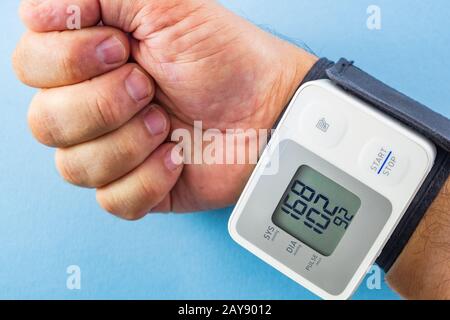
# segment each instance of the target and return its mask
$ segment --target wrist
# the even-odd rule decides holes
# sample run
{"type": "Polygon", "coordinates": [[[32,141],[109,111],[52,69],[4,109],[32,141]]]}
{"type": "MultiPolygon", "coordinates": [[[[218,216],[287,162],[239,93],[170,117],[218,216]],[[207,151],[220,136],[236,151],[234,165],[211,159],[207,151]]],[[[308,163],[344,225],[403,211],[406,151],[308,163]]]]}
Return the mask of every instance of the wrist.
{"type": "Polygon", "coordinates": [[[402,296],[409,299],[450,299],[450,189],[450,178],[444,187],[429,209],[408,243],[399,257],[387,275],[387,280],[390,286],[402,296]]]}
{"type": "Polygon", "coordinates": [[[278,67],[278,73],[275,78],[275,80],[267,98],[266,107],[266,116],[269,115],[268,120],[266,124],[267,128],[272,128],[289,103],[305,77],[314,65],[319,59],[315,56],[302,49],[288,43],[282,42],[279,56],[278,67]]]}

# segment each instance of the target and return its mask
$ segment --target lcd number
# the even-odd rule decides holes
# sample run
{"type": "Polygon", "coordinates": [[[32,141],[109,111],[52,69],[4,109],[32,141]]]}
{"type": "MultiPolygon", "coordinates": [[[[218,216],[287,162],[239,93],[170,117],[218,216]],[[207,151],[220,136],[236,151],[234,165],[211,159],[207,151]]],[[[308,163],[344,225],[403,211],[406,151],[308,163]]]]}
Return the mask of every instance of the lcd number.
{"type": "Polygon", "coordinates": [[[282,204],[281,210],[296,220],[300,220],[300,217],[305,215],[304,225],[312,230],[316,233],[322,235],[327,229],[331,222],[337,226],[347,229],[353,218],[349,213],[347,209],[342,207],[336,206],[331,211],[330,205],[330,201],[328,197],[322,194],[318,193],[312,188],[308,186],[299,180],[295,180],[291,188],[291,193],[286,195],[282,204]],[[289,203],[293,193],[297,198],[292,204],[289,203]],[[316,205],[322,205],[322,212],[315,208],[316,205]],[[309,205],[315,205],[310,207],[309,205]],[[338,216],[334,216],[338,213],[338,216]]]}
{"type": "Polygon", "coordinates": [[[274,224],[298,240],[309,246],[324,256],[330,256],[334,251],[353,220],[361,204],[360,199],[342,186],[315,170],[307,166],[301,166],[294,176],[272,218],[274,224]]]}

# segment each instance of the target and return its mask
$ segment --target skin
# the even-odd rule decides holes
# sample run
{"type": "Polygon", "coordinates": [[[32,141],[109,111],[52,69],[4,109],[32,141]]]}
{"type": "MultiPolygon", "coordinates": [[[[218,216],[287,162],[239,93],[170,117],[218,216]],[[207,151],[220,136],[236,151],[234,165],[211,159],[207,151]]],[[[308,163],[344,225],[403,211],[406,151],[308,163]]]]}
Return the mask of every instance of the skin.
{"type": "MultiPolygon", "coordinates": [[[[183,165],[173,160],[174,144],[167,141],[172,131],[181,128],[192,131],[193,121],[203,121],[203,129],[270,129],[317,58],[300,49],[261,30],[211,0],[97,0],[28,0],[21,3],[20,16],[29,29],[18,45],[12,61],[18,76],[25,84],[41,89],[30,105],[29,123],[35,137],[42,143],[56,148],[56,165],[63,178],[75,185],[96,189],[98,202],[106,210],[122,218],[132,220],[141,218],[149,212],[188,212],[225,207],[235,203],[253,169],[253,165],[183,165]],[[81,9],[82,29],[74,31],[66,30],[66,10],[69,5],[76,5],[81,9]],[[107,39],[113,39],[116,46],[107,45],[105,50],[100,50],[107,39]]],[[[413,267],[424,259],[416,253],[424,238],[421,226],[388,277],[392,286],[405,297],[424,298],[432,296],[433,286],[422,286],[408,290],[407,274],[420,280],[424,272],[413,267]]],[[[437,200],[444,203],[443,213],[431,210],[422,224],[449,212],[448,191],[437,200]]],[[[449,273],[448,266],[439,268],[440,280],[449,273]]],[[[449,246],[448,231],[438,241],[449,246]]],[[[448,297],[448,287],[432,297],[448,297]]],[[[423,284],[433,281],[423,278],[423,284]]],[[[439,251],[439,257],[446,257],[439,251]]]]}
{"type": "Polygon", "coordinates": [[[30,30],[19,44],[14,57],[14,65],[20,79],[28,85],[44,88],[31,103],[29,120],[31,129],[38,140],[47,145],[57,147],[56,162],[61,175],[69,182],[84,187],[96,188],[99,204],[108,211],[130,220],[139,219],[149,212],[187,212],[225,207],[234,204],[252,170],[252,165],[232,165],[224,166],[198,165],[186,166],[157,178],[153,172],[145,168],[148,162],[163,164],[163,156],[157,159],[155,153],[161,147],[168,148],[164,142],[172,130],[183,128],[191,130],[193,121],[201,120],[204,128],[226,129],[271,128],[277,117],[317,58],[264,32],[212,1],[199,0],[137,1],[101,1],[81,0],[53,1],[23,1],[20,11],[21,17],[30,30]],[[161,106],[158,110],[165,115],[167,123],[165,132],[157,137],[129,134],[143,124],[141,120],[132,124],[130,120],[152,101],[161,106]],[[148,97],[136,104],[131,101],[123,84],[130,71],[135,67],[145,73],[150,91],[148,97]],[[116,63],[107,65],[99,61],[95,46],[113,36],[123,43],[122,58],[116,63]],[[74,4],[81,8],[83,29],[77,31],[66,31],[66,7],[74,4]],[[128,56],[132,57],[139,65],[127,64],[128,56]],[[90,27],[97,25],[100,19],[109,27],[90,27]],[[124,32],[132,34],[129,42],[124,32]]]}
{"type": "Polygon", "coordinates": [[[404,297],[410,299],[436,299],[445,300],[450,299],[450,179],[448,179],[444,187],[428,211],[400,256],[387,275],[387,280],[391,287],[404,297]]]}

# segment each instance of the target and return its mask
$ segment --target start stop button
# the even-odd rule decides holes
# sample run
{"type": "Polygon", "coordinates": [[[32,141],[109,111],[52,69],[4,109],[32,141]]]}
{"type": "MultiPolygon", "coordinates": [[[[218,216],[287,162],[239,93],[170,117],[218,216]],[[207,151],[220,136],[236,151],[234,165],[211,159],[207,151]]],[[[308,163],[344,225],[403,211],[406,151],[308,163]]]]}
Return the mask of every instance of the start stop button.
{"type": "Polygon", "coordinates": [[[371,177],[379,183],[390,185],[394,185],[400,183],[405,176],[409,166],[409,159],[405,153],[396,146],[382,141],[382,140],[375,139],[366,144],[366,145],[362,150],[359,160],[359,165],[364,174],[371,177]]]}

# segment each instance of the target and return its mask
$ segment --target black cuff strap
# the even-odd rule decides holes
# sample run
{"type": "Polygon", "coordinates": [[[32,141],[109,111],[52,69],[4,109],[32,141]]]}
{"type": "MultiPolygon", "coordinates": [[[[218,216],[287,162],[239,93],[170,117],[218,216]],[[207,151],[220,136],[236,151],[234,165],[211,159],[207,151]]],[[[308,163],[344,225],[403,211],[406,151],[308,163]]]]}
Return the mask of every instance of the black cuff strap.
{"type": "Polygon", "coordinates": [[[421,188],[412,202],[378,258],[376,262],[387,273],[390,269],[401,253],[416,229],[420,222],[447,180],[450,172],[450,157],[448,152],[438,149],[438,154],[432,169],[421,188]]]}
{"type": "Polygon", "coordinates": [[[439,193],[450,174],[450,120],[395,90],[356,67],[350,62],[344,59],[339,60],[336,64],[324,58],[318,61],[305,78],[302,84],[309,81],[324,79],[329,79],[345,90],[413,129],[433,142],[437,148],[437,157],[430,173],[390,238],[377,260],[378,265],[388,272],[404,248],[426,212],[439,193]]]}
{"type": "Polygon", "coordinates": [[[318,60],[312,68],[308,73],[304,79],[301,85],[302,85],[307,82],[317,80],[325,79],[329,79],[327,74],[327,70],[331,68],[335,65],[335,63],[325,58],[321,58],[323,59],[318,60]]]}

